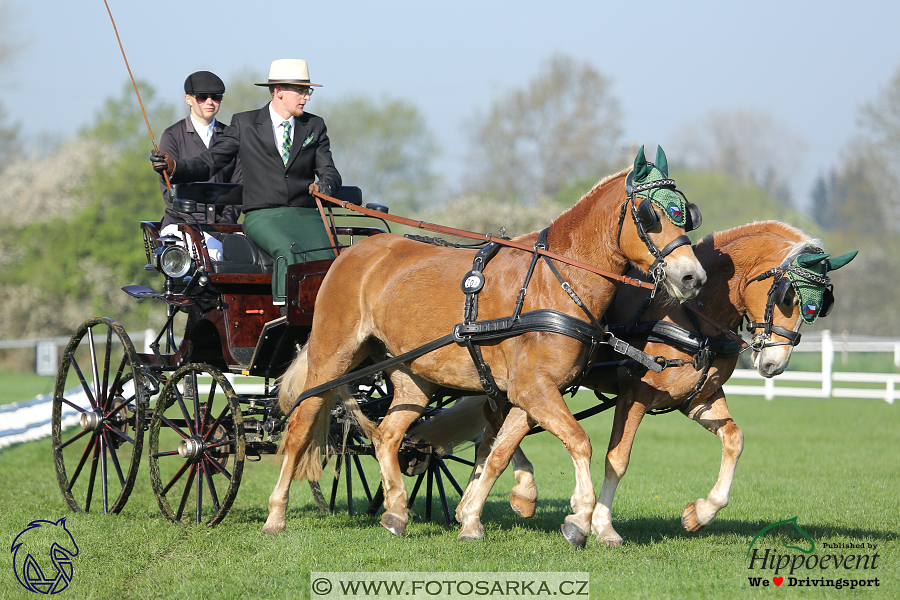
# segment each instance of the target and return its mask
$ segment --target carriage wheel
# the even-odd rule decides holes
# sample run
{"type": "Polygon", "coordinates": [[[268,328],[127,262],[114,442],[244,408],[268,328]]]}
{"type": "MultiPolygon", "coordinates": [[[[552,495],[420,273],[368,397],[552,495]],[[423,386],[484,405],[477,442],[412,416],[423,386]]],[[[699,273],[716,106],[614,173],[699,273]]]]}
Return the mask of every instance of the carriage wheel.
{"type": "Polygon", "coordinates": [[[90,512],[100,500],[104,514],[117,513],[124,507],[136,479],[142,447],[146,413],[152,389],[158,385],[153,377],[143,372],[133,345],[123,327],[115,320],[100,317],[89,319],[77,329],[64,351],[57,377],[52,409],[52,446],[58,481],[66,504],[75,512],[90,512]]]}
{"type": "Polygon", "coordinates": [[[206,364],[187,364],[178,369],[167,383],[159,399],[149,430],[149,457],[152,486],[163,514],[172,522],[215,525],[225,517],[235,499],[241,480],[246,452],[246,444],[242,416],[237,396],[225,376],[216,368],[206,364]]]}
{"type": "MultiPolygon", "coordinates": [[[[374,494],[363,469],[364,456],[374,457],[374,445],[354,430],[349,431],[345,442],[340,426],[333,425],[326,454],[323,458],[323,467],[327,463],[333,467],[324,469],[322,479],[318,482],[309,482],[316,504],[324,515],[334,514],[339,488],[344,487],[347,500],[347,509],[350,516],[355,514],[354,500],[366,507],[364,513],[370,515],[376,514],[384,502],[383,490],[379,482],[374,494]],[[345,454],[336,453],[335,449],[343,446],[349,451],[345,454]]],[[[449,524],[455,522],[448,499],[448,487],[453,487],[461,498],[463,490],[447,466],[448,461],[458,462],[473,468],[473,462],[454,455],[439,456],[428,451],[424,452],[411,444],[403,444],[399,456],[401,472],[414,479],[413,489],[408,495],[408,505],[411,509],[424,482],[425,521],[432,521],[432,503],[436,495],[445,520],[449,524]]],[[[392,398],[393,391],[388,381],[387,387],[374,385],[359,390],[366,399],[360,402],[364,412],[372,411],[376,414],[384,414],[392,398]]],[[[423,418],[429,418],[437,412],[431,409],[423,418]]],[[[451,402],[456,398],[447,394],[451,402]]]]}
{"type": "MultiPolygon", "coordinates": [[[[345,438],[339,419],[333,418],[331,430],[325,452],[322,457],[323,467],[322,477],[319,482],[309,481],[315,502],[323,514],[332,515],[336,506],[340,487],[344,488],[348,515],[353,516],[362,510],[364,514],[375,514],[384,500],[379,494],[380,487],[373,493],[363,466],[364,461],[369,460],[366,456],[374,457],[374,447],[370,441],[364,438],[358,429],[353,428],[348,431],[345,438]],[[344,455],[335,450],[343,446],[347,451],[344,455]]],[[[389,381],[372,381],[364,385],[353,385],[353,390],[364,413],[372,419],[372,410],[377,415],[383,414],[392,399],[394,389],[389,381]]]]}

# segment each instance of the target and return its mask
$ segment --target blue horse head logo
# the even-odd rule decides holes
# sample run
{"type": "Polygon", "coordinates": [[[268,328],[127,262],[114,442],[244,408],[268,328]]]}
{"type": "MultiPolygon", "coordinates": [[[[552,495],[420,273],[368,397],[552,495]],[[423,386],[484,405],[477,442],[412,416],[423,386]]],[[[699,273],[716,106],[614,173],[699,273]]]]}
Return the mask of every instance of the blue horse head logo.
{"type": "Polygon", "coordinates": [[[11,549],[16,577],[23,587],[32,592],[43,594],[55,594],[64,590],[72,579],[73,571],[72,558],[78,555],[79,549],[73,537],[66,527],[65,517],[55,522],[43,520],[32,521],[14,540],[11,549]]]}

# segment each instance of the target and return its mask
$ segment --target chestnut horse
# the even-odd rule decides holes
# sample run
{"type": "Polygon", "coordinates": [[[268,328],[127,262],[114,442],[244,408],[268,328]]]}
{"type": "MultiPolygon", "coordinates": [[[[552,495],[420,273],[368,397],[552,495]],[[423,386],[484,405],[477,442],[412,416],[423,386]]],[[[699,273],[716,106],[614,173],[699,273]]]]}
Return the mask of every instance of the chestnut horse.
{"type": "MultiPolygon", "coordinates": [[[[335,393],[331,390],[314,394],[295,404],[296,393],[332,383],[370,357],[376,361],[417,349],[448,333],[461,321],[465,301],[459,283],[472,268],[475,252],[434,246],[387,233],[363,240],[341,253],[327,274],[317,295],[310,341],[282,378],[281,401],[286,411],[292,410],[282,445],[284,457],[278,482],[270,497],[264,532],[283,531],[291,478],[317,480],[321,474],[322,446],[335,393]]],[[[551,223],[546,235],[548,251],[621,275],[630,263],[644,270],[661,266],[650,250],[666,247],[664,286],[672,296],[681,299],[694,297],[707,277],[689,246],[676,242],[685,232],[658,206],[645,199],[636,209],[635,197],[626,194],[626,170],[602,180],[576,204],[551,223]],[[652,229],[644,226],[651,216],[655,218],[652,229]],[[622,219],[629,206],[631,217],[622,219]]],[[[534,331],[481,344],[481,351],[499,390],[514,404],[525,407],[542,426],[562,440],[574,460],[577,482],[572,498],[573,515],[566,516],[564,528],[567,538],[582,546],[590,529],[595,500],[589,464],[591,453],[589,438],[568,410],[560,392],[580,374],[588,357],[590,346],[564,334],[534,331]]],[[[408,521],[407,498],[398,462],[398,450],[408,426],[421,415],[438,386],[482,393],[484,388],[466,345],[451,343],[384,371],[395,387],[392,403],[380,425],[371,434],[381,471],[385,510],[380,523],[395,535],[404,535],[408,521]]],[[[510,317],[531,264],[533,274],[524,300],[522,317],[537,309],[549,309],[583,320],[585,315],[566,290],[569,284],[591,314],[603,315],[618,286],[619,282],[558,262],[558,273],[569,283],[562,288],[547,261],[532,261],[532,253],[503,247],[484,270],[485,282],[478,299],[478,319],[510,317]]],[[[534,232],[514,239],[534,246],[540,234],[534,232]]],[[[645,175],[653,163],[642,164],[645,175]]]]}
{"type": "MultiPolygon", "coordinates": [[[[607,393],[618,393],[614,420],[605,466],[605,478],[592,519],[592,533],[611,547],[623,542],[611,523],[611,507],[618,482],[625,474],[635,434],[643,416],[650,410],[677,409],[722,439],[723,454],[718,480],[708,495],[688,504],[682,515],[683,527],[693,533],[712,521],[720,509],[727,505],[736,464],[743,446],[743,434],[731,419],[722,387],[735,369],[739,347],[722,329],[736,330],[747,317],[755,334],[752,344],[755,367],[766,378],[783,373],[798,339],[801,324],[827,314],[833,301],[825,273],[849,263],[855,252],[828,260],[819,242],[788,224],[766,220],[711,234],[695,245],[695,254],[709,277],[695,301],[702,312],[723,329],[713,326],[666,295],[658,295],[641,315],[639,310],[649,298],[638,288],[621,288],[606,313],[608,322],[629,324],[633,334],[647,340],[647,329],[637,323],[663,322],[653,328],[675,342],[659,341],[659,336],[650,336],[643,349],[648,354],[665,356],[671,365],[661,372],[648,371],[642,376],[620,379],[613,373],[592,372],[582,384],[607,393]],[[801,281],[820,286],[817,305],[799,301],[786,273],[799,273],[801,281]],[[792,266],[798,257],[820,265],[819,274],[792,266]],[[702,354],[695,354],[707,339],[714,358],[706,370],[702,354]],[[687,344],[678,343],[667,324],[674,324],[691,337],[687,344]]],[[[484,410],[491,423],[486,429],[473,475],[456,514],[462,525],[459,539],[480,539],[483,535],[480,516],[487,493],[512,456],[517,484],[509,498],[514,510],[522,516],[533,516],[537,496],[531,464],[517,446],[533,422],[521,408],[513,407],[504,422],[500,410],[491,412],[482,398],[460,402],[457,411],[470,411],[473,420],[484,410]]],[[[457,440],[441,432],[440,416],[428,423],[428,432],[418,431],[419,438],[450,447],[457,440]]],[[[612,326],[619,336],[637,344],[620,326],[612,326]]],[[[604,349],[605,360],[617,360],[604,349]]]]}

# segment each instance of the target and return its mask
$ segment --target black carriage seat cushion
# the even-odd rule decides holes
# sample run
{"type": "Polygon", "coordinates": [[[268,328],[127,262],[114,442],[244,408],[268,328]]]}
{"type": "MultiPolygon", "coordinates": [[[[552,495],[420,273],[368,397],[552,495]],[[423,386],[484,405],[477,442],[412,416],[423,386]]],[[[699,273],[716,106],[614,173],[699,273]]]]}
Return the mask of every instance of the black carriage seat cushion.
{"type": "Polygon", "coordinates": [[[222,239],[224,261],[213,261],[213,269],[215,273],[271,274],[273,270],[273,258],[261,248],[244,235],[230,233],[224,235],[222,239]]]}

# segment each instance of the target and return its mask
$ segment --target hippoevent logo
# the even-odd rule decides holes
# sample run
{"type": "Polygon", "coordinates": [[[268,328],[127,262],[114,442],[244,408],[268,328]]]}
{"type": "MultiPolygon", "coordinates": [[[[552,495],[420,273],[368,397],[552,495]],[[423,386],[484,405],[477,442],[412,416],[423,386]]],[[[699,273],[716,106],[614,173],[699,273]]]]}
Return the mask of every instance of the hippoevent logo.
{"type": "Polygon", "coordinates": [[[820,543],[820,552],[816,552],[816,543],[811,536],[800,527],[795,517],[766,526],[753,539],[747,551],[748,569],[753,572],[748,578],[750,587],[781,587],[832,587],[836,589],[880,586],[881,582],[877,575],[878,562],[877,543],[820,543]],[[790,532],[790,525],[802,537],[798,545],[783,544],[781,548],[768,547],[760,538],[770,530],[781,528],[777,533],[790,532]]]}
{"type": "Polygon", "coordinates": [[[21,585],[31,592],[42,594],[55,594],[64,590],[72,579],[74,570],[72,560],[80,552],[73,537],[66,527],[65,517],[55,522],[43,520],[32,521],[13,541],[12,546],[14,572],[21,585]]]}

